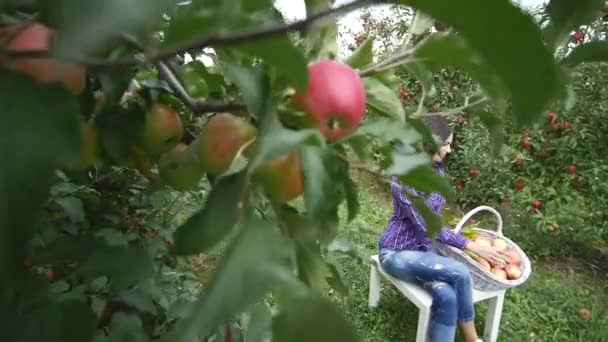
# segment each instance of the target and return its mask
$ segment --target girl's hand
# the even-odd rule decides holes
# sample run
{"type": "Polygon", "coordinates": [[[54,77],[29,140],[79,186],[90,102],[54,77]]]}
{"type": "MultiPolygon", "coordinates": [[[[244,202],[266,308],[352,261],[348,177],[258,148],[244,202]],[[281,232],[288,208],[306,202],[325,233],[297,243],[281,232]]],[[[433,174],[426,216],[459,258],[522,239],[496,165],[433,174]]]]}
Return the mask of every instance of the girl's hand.
{"type": "Polygon", "coordinates": [[[508,255],[495,247],[489,246],[480,246],[473,241],[469,241],[465,247],[465,249],[469,250],[473,252],[484,259],[494,264],[499,265],[505,265],[508,263],[509,257],[508,255]]]}

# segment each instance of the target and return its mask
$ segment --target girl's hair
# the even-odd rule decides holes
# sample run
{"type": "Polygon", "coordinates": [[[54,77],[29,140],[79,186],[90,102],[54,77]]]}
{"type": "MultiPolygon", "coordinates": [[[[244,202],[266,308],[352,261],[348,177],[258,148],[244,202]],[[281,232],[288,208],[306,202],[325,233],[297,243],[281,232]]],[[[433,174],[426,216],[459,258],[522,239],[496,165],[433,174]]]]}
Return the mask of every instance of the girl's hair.
{"type": "Polygon", "coordinates": [[[434,135],[438,136],[444,143],[452,133],[451,129],[447,122],[443,117],[439,116],[429,116],[422,118],[424,122],[434,135]]]}

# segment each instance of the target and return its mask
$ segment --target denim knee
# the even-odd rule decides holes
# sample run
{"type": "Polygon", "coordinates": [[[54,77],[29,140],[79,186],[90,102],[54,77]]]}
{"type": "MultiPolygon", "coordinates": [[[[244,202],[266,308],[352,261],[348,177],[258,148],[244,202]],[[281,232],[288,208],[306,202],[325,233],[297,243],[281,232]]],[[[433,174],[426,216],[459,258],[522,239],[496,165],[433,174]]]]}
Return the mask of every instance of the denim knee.
{"type": "Polygon", "coordinates": [[[455,325],[457,320],[458,299],[455,290],[448,284],[441,282],[432,284],[433,302],[433,320],[441,324],[451,326],[455,325]]]}
{"type": "Polygon", "coordinates": [[[472,281],[470,271],[464,264],[460,263],[458,263],[454,270],[458,278],[458,281],[460,281],[464,283],[471,283],[472,281]]]}

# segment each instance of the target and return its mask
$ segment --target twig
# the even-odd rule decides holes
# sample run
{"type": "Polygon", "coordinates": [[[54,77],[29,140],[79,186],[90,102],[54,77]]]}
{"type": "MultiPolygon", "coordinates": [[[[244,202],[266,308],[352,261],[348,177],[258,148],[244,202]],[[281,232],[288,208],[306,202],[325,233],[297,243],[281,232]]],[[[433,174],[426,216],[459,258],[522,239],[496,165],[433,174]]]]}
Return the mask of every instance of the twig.
{"type": "Polygon", "coordinates": [[[413,54],[413,49],[406,49],[406,50],[396,54],[390,57],[385,60],[370,65],[366,67],[358,73],[363,77],[371,75],[376,73],[381,72],[394,66],[404,63],[404,60],[409,57],[413,54]]]}
{"type": "Polygon", "coordinates": [[[335,16],[352,11],[372,2],[371,0],[356,0],[347,4],[315,13],[302,20],[295,21],[291,23],[264,27],[254,30],[232,33],[216,33],[174,48],[146,53],[146,52],[133,56],[110,60],[93,58],[87,57],[79,58],[61,55],[57,55],[49,54],[48,51],[35,50],[21,51],[14,51],[4,48],[0,48],[0,54],[10,58],[45,58],[52,57],[75,63],[86,65],[93,68],[124,67],[135,65],[144,65],[161,61],[183,52],[201,49],[206,47],[215,46],[227,46],[249,41],[257,40],[292,31],[301,31],[306,29],[319,20],[328,17],[335,16]]]}
{"type": "Polygon", "coordinates": [[[417,116],[421,117],[442,116],[448,116],[452,115],[457,114],[467,109],[484,103],[488,101],[488,98],[484,97],[483,98],[456,108],[441,112],[432,112],[422,113],[417,116]]]}
{"type": "MultiPolygon", "coordinates": [[[[160,76],[167,82],[169,86],[174,92],[176,97],[180,99],[193,113],[199,114],[235,110],[241,110],[246,108],[244,104],[198,100],[193,98],[189,95],[182,82],[179,78],[177,73],[169,63],[164,61],[160,61],[156,65],[159,71],[160,76]]],[[[123,34],[123,38],[138,49],[143,50],[144,46],[138,42],[136,38],[127,34],[123,34]]]]}

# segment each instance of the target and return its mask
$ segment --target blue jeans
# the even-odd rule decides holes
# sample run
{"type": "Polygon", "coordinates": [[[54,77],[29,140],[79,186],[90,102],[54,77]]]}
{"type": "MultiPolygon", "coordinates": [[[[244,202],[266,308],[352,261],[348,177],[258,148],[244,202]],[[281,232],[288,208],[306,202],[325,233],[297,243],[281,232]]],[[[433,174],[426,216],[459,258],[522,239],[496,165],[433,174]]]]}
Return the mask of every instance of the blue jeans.
{"type": "Polygon", "coordinates": [[[472,299],[472,281],[469,271],[465,265],[453,259],[439,255],[435,248],[428,251],[397,251],[382,249],[379,254],[379,260],[384,271],[395,278],[419,284],[432,294],[433,300],[429,330],[431,342],[438,342],[455,341],[456,323],[461,321],[465,322],[474,320],[474,307],[472,299]]]}

